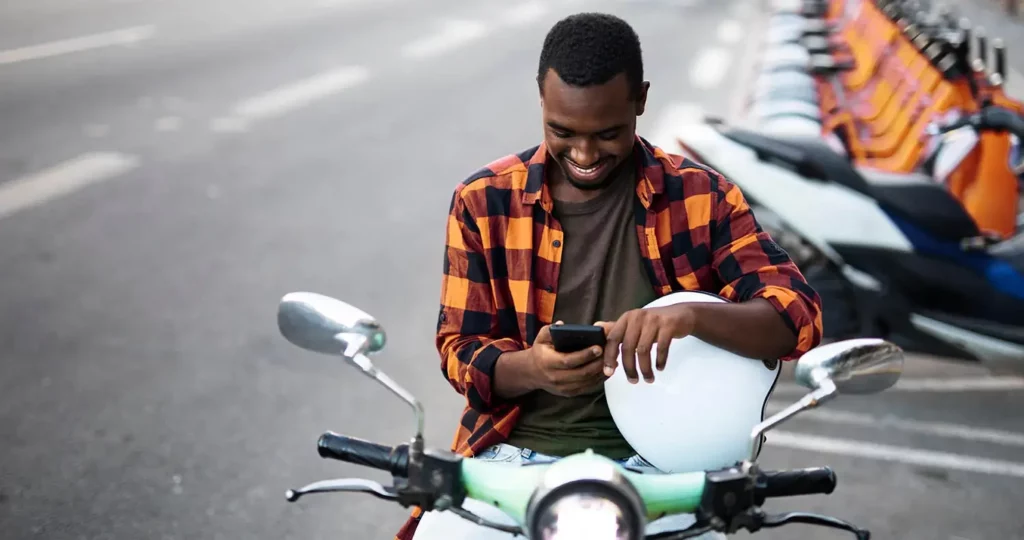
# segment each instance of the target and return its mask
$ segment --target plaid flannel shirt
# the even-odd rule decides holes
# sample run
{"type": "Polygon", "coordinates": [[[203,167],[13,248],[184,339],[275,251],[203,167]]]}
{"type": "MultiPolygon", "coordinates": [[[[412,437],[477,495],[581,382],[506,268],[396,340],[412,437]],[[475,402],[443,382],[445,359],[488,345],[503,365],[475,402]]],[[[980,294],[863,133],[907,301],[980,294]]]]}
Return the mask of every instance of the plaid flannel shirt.
{"type": "MultiPolygon", "coordinates": [[[[529,348],[541,327],[552,322],[564,234],[552,213],[553,201],[544,180],[548,157],[544,144],[497,160],[465,180],[454,191],[447,223],[446,248],[436,340],[443,370],[451,385],[468,399],[451,449],[467,457],[507,439],[521,412],[516,402],[502,400],[492,392],[492,382],[496,361],[502,353],[529,348]]],[[[710,168],[665,152],[637,136],[640,160],[634,212],[637,237],[650,282],[659,296],[682,290],[705,290],[737,302],[759,297],[769,300],[798,339],[794,350],[783,359],[793,359],[819,344],[822,332],[820,299],[788,256],[760,227],[738,187],[710,168]]],[[[411,540],[421,512],[417,507],[395,540],[411,540]]]]}

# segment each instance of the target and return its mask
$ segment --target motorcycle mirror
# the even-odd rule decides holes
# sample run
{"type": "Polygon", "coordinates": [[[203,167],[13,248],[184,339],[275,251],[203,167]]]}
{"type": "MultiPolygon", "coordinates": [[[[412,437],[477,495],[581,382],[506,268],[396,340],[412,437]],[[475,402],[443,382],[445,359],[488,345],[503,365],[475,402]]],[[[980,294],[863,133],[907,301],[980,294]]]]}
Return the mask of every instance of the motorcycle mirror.
{"type": "Polygon", "coordinates": [[[377,381],[413,408],[417,418],[417,431],[411,451],[417,451],[422,445],[422,436],[424,429],[424,411],[417,399],[374,365],[367,355],[381,351],[386,343],[386,333],[376,319],[359,309],[340,300],[313,292],[293,292],[285,295],[279,303],[277,320],[280,333],[291,343],[309,351],[341,357],[369,377],[377,381]]]}
{"type": "Polygon", "coordinates": [[[798,360],[795,371],[796,383],[815,391],[833,382],[839,394],[871,394],[883,391],[893,386],[902,374],[904,355],[902,349],[890,342],[875,338],[861,338],[840,341],[817,347],[805,354],[798,360]]]}
{"type": "Polygon", "coordinates": [[[797,361],[794,375],[797,383],[812,390],[802,399],[755,426],[751,434],[751,461],[755,460],[760,447],[760,441],[763,434],[804,410],[815,408],[841,394],[871,394],[880,392],[893,386],[902,374],[904,355],[902,349],[890,342],[875,338],[862,338],[839,341],[817,347],[806,353],[797,361]]]}
{"type": "Polygon", "coordinates": [[[371,316],[357,308],[334,298],[311,292],[294,292],[285,295],[279,303],[278,314],[278,326],[282,335],[293,344],[304,349],[319,353],[348,357],[378,352],[384,348],[386,341],[386,334],[378,322],[371,316]]]}

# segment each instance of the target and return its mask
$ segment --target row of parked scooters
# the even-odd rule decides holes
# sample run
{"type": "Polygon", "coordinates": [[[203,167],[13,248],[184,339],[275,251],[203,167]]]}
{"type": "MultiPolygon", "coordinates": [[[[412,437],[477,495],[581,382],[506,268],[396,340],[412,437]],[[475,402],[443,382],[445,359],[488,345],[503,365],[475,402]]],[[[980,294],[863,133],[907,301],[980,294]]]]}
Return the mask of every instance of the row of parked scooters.
{"type": "Polygon", "coordinates": [[[1024,104],[1006,93],[1007,53],[1000,39],[991,40],[954,12],[908,0],[807,0],[773,4],[763,29],[756,83],[751,90],[743,126],[712,120],[680,128],[677,138],[683,152],[717,169],[742,188],[763,225],[794,258],[823,298],[825,337],[875,336],[895,340],[907,349],[1024,368],[1024,225],[1020,218],[1021,182],[1024,177],[1024,104]]]}

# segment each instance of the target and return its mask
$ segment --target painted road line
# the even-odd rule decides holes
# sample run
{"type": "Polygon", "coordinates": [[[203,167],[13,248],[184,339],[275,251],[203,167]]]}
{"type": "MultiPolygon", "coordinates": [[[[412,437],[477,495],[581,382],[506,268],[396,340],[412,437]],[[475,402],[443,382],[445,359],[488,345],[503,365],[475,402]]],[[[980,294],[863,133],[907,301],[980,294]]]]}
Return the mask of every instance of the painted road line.
{"type": "Polygon", "coordinates": [[[152,38],[155,34],[156,28],[152,25],[144,25],[106,32],[7,50],[0,52],[0,65],[10,64],[107,47],[134,44],[152,38]]]}
{"type": "Polygon", "coordinates": [[[368,69],[358,66],[346,66],[307,78],[241,101],[233,107],[232,114],[234,118],[246,121],[255,121],[278,117],[358,85],[369,79],[370,75],[368,69]]]}
{"type": "MultiPolygon", "coordinates": [[[[905,419],[892,416],[877,416],[837,410],[819,410],[803,411],[797,418],[838,424],[896,430],[927,435],[1012,446],[1024,446],[1024,434],[1006,431],[974,427],[956,424],[905,419]]],[[[774,414],[784,409],[786,405],[774,403],[768,403],[767,410],[768,414],[774,414]]]]}
{"type": "Polygon", "coordinates": [[[695,103],[687,102],[674,102],[668,104],[659,114],[655,123],[650,132],[648,139],[651,143],[664,149],[668,152],[677,154],[682,151],[675,137],[681,134],[681,129],[687,125],[700,122],[703,114],[703,109],[695,103]]]}
{"type": "Polygon", "coordinates": [[[693,63],[690,74],[690,81],[694,88],[705,90],[716,88],[724,78],[732,61],[732,53],[724,47],[711,47],[699,51],[693,63]]]}
{"type": "Polygon", "coordinates": [[[548,11],[547,6],[542,2],[538,0],[534,0],[514,7],[507,10],[501,20],[503,24],[514,27],[526,25],[536,21],[545,15],[548,11]]]}
{"type": "Polygon", "coordinates": [[[487,32],[487,26],[478,21],[466,20],[449,20],[444,23],[441,31],[425,38],[411,42],[402,48],[402,55],[407,58],[421,59],[445,53],[485,36],[487,32]]]}
{"type": "Polygon", "coordinates": [[[915,466],[1024,478],[1024,463],[997,460],[959,454],[880,444],[854,440],[825,437],[814,435],[782,431],[769,431],[766,435],[766,445],[777,447],[902,463],[915,466]]]}
{"type": "Polygon", "coordinates": [[[139,159],[134,156],[111,152],[96,152],[82,155],[68,161],[29,176],[0,184],[0,219],[22,210],[37,206],[90,185],[119,176],[139,166],[139,159]]]}
{"type": "MultiPolygon", "coordinates": [[[[904,379],[899,380],[894,387],[890,388],[885,392],[925,392],[948,393],[983,392],[992,392],[1024,390],[1024,378],[1013,376],[986,376],[982,377],[934,378],[904,379]]],[[[786,382],[778,383],[773,393],[794,394],[806,394],[808,390],[792,382],[786,382]]]]}

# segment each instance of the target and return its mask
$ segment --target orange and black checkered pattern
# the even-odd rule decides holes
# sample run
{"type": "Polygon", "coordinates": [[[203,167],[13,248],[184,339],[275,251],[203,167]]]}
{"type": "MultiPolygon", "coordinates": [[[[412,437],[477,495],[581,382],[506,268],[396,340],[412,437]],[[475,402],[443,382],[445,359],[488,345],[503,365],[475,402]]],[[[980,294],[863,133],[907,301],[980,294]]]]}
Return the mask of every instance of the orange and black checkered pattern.
{"type": "MultiPolygon", "coordinates": [[[[441,358],[441,367],[453,387],[468,400],[451,449],[467,457],[507,439],[518,418],[520,410],[515,403],[503,401],[492,393],[492,380],[498,355],[530,346],[541,328],[552,322],[564,239],[561,227],[553,215],[553,201],[544,179],[548,152],[543,145],[495,161],[459,185],[454,192],[447,224],[446,247],[436,342],[441,358]]],[[[796,358],[819,343],[822,335],[821,300],[783,250],[760,227],[739,189],[712,169],[667,153],[637,136],[638,171],[635,210],[636,232],[647,273],[656,291],[662,295],[681,290],[713,291],[734,302],[760,297],[769,300],[799,339],[788,359],[796,358]]],[[[411,540],[420,514],[418,508],[395,539],[411,540]]]]}

